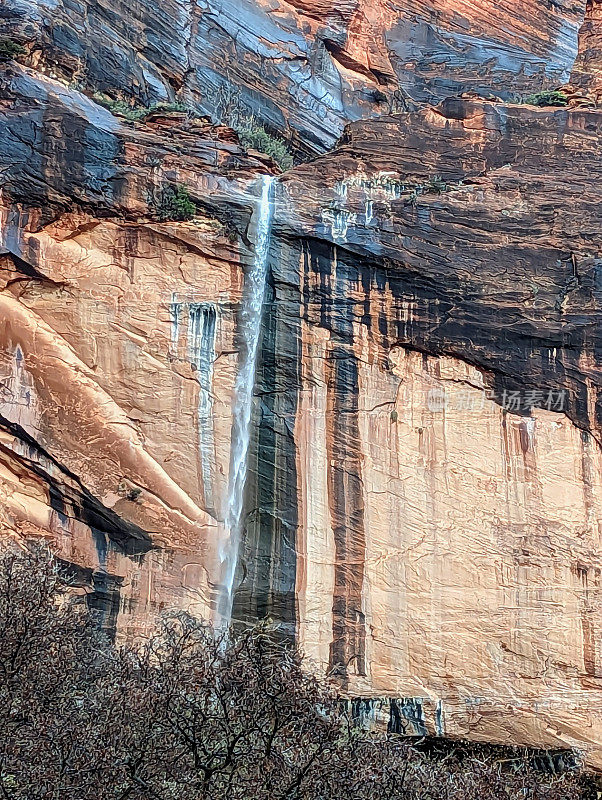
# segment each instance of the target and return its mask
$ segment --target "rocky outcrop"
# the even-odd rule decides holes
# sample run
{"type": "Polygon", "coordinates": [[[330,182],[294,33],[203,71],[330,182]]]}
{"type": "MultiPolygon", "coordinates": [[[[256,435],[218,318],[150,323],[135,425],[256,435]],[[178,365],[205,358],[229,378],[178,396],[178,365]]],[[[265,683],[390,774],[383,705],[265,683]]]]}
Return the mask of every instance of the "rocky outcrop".
{"type": "Polygon", "coordinates": [[[578,86],[586,89],[598,105],[602,96],[602,82],[601,78],[602,66],[602,5],[596,0],[588,0],[584,22],[579,33],[578,57],[573,68],[572,81],[578,86]]]}
{"type": "Polygon", "coordinates": [[[121,125],[109,112],[57,83],[16,68],[4,73],[1,127],[4,205],[0,217],[0,322],[2,394],[0,398],[3,532],[23,538],[49,535],[61,557],[91,572],[86,578],[93,603],[106,605],[114,625],[114,604],[129,608],[139,628],[177,598],[207,616],[220,579],[209,570],[224,533],[220,520],[228,479],[232,389],[236,374],[236,312],[250,249],[232,244],[234,226],[252,214],[241,202],[228,227],[208,216],[189,223],[160,223],[153,212],[165,186],[185,180],[200,203],[210,189],[228,185],[227,171],[236,170],[243,187],[265,164],[244,155],[221,130],[204,123],[154,117],[145,125],[121,125]]]}
{"type": "MultiPolygon", "coordinates": [[[[335,150],[278,178],[275,191],[242,540],[236,578],[235,621],[270,616],[349,697],[364,698],[370,714],[405,732],[585,750],[590,764],[602,765],[600,522],[602,518],[599,184],[602,114],[594,109],[545,109],[456,97],[441,104],[353,123],[335,150]]],[[[240,352],[244,274],[252,267],[260,176],[277,171],[268,158],[242,151],[231,129],[161,110],[130,124],[40,70],[68,73],[70,41],[92,41],[81,50],[90,83],[107,91],[96,49],[101,44],[134,73],[144,103],[167,96],[196,97],[197,65],[181,79],[174,44],[160,60],[148,44],[150,32],[165,44],[171,24],[188,30],[186,58],[193,59],[195,35],[219,48],[232,41],[227,12],[211,37],[200,32],[213,13],[205,7],[193,27],[141,7],[147,44],[141,49],[137,18],[119,29],[119,12],[96,4],[85,16],[85,27],[104,23],[102,40],[87,27],[70,39],[74,17],[58,8],[52,28],[40,3],[30,39],[41,43],[37,70],[11,64],[1,72],[0,149],[2,192],[0,287],[0,500],[2,532],[20,541],[44,536],[78,572],[90,598],[121,635],[144,629],[162,607],[178,605],[209,616],[218,608],[231,457],[232,403],[240,352]],[[159,221],[164,187],[184,184],[200,211],[190,222],[159,221]]],[[[367,85],[391,97],[405,74],[420,103],[464,88],[537,86],[571,70],[583,9],[512,7],[513,24],[492,25],[506,9],[455,5],[427,16],[424,8],[401,12],[375,5],[299,3],[237,16],[237,48],[231,52],[247,88],[261,112],[286,105],[305,146],[321,148],[350,117],[376,110],[370,105],[350,112],[367,85]],[[294,56],[272,59],[269,88],[248,51],[265,64],[279,34],[301,29],[299,47],[329,40],[325,60],[349,104],[343,107],[304,71],[307,92],[285,105],[294,56]],[[493,58],[474,43],[483,33],[501,45],[493,58]],[[308,115],[317,93],[332,116],[308,115]],[[457,54],[434,67],[443,40],[457,54]]],[[[202,55],[225,70],[220,49],[202,55]]]]}
{"type": "Polygon", "coordinates": [[[177,98],[219,118],[254,115],[274,131],[285,132],[299,152],[320,152],[333,145],[346,122],[441,99],[471,89],[507,97],[566,82],[577,55],[579,29],[584,20],[585,0],[544,4],[531,0],[520,2],[435,3],[411,2],[402,7],[388,0],[346,0],[336,3],[313,0],[295,0],[291,3],[248,0],[172,0],[158,4],[145,1],[137,4],[90,0],[78,4],[9,0],[2,11],[3,31],[29,44],[31,64],[87,88],[103,91],[115,97],[134,97],[144,105],[177,98]]]}

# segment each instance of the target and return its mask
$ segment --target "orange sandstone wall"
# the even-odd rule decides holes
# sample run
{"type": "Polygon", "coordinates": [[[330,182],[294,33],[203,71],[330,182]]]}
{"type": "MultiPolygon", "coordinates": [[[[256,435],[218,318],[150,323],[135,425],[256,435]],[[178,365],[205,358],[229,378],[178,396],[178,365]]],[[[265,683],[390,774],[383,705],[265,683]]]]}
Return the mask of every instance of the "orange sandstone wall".
{"type": "Polygon", "coordinates": [[[107,625],[129,634],[145,630],[165,607],[184,607],[208,617],[215,611],[230,455],[231,402],[238,361],[240,300],[245,270],[252,265],[257,176],[278,171],[267,156],[242,150],[233,131],[204,119],[160,110],[136,124],[112,115],[75,87],[137,97],[142,104],[177,98],[215,114],[221,101],[240,103],[275,130],[290,132],[299,151],[323,151],[355,119],[334,151],[279,178],[253,418],[254,436],[235,608],[237,620],[271,616],[348,695],[371,698],[375,715],[392,715],[408,731],[550,747],[578,746],[597,767],[601,762],[600,566],[602,387],[600,351],[602,120],[599,110],[542,109],[457,98],[427,105],[464,91],[513,95],[570,79],[595,93],[596,6],[555,4],[545,9],[530,3],[393,7],[385,3],[308,3],[138,6],[134,15],[119,6],[83,8],[81,19],[65,8],[11,1],[4,25],[29,46],[29,69],[11,64],[0,70],[0,531],[20,541],[44,536],[78,572],[107,625]],[[184,183],[200,210],[193,222],[158,222],[157,205],[167,184],[184,183]],[[548,404],[549,391],[563,396],[562,405],[548,404]]]}

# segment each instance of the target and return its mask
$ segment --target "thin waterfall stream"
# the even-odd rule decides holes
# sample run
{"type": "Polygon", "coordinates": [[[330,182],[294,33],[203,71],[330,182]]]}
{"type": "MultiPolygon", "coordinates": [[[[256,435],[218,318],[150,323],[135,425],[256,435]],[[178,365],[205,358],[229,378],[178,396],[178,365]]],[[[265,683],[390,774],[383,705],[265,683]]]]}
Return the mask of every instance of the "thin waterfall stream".
{"type": "Polygon", "coordinates": [[[239,360],[239,368],[234,390],[229,487],[225,520],[228,535],[220,551],[222,582],[222,596],[220,600],[219,616],[221,624],[227,628],[231,622],[235,573],[239,554],[250,439],[253,395],[255,383],[257,356],[261,330],[262,312],[266,285],[273,214],[273,176],[263,176],[260,197],[256,213],[254,258],[251,267],[245,276],[240,313],[241,346],[239,360]]]}

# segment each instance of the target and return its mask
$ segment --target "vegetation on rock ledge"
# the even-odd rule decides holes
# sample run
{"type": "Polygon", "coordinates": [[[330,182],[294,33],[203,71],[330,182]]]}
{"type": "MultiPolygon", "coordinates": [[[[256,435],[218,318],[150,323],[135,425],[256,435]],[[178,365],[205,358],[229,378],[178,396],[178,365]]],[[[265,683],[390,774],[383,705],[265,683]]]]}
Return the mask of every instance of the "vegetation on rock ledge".
{"type": "Polygon", "coordinates": [[[556,90],[546,90],[533,94],[529,95],[523,98],[521,102],[526,105],[530,105],[540,107],[563,107],[568,105],[567,99],[564,93],[556,90]]]}
{"type": "Polygon", "coordinates": [[[290,169],[294,163],[293,157],[284,140],[273,136],[266,130],[264,126],[257,123],[253,118],[249,118],[235,127],[242,145],[247,149],[253,149],[270,157],[278,164],[283,171],[290,169]]]}
{"type": "Polygon", "coordinates": [[[157,206],[157,213],[161,221],[188,221],[193,219],[197,213],[197,209],[195,204],[190,197],[188,190],[184,185],[173,186],[169,185],[163,188],[159,202],[157,206]]]}
{"type": "Polygon", "coordinates": [[[25,552],[9,546],[0,553],[0,793],[5,800],[270,800],[536,800],[576,800],[587,797],[583,775],[571,765],[563,774],[538,772],[526,755],[507,758],[485,748],[473,752],[454,746],[439,754],[391,735],[364,732],[354,727],[335,691],[305,672],[299,651],[278,643],[266,626],[229,637],[182,612],[166,616],[148,641],[117,646],[98,633],[98,621],[86,602],[74,592],[67,572],[41,547],[25,552]]]}
{"type": "Polygon", "coordinates": [[[93,96],[94,101],[105,107],[114,114],[122,116],[130,121],[141,121],[153,113],[158,112],[171,113],[169,112],[186,113],[191,116],[195,114],[194,110],[187,106],[179,103],[158,103],[151,106],[137,106],[128,101],[114,99],[107,95],[102,93],[96,92],[93,96]]]}
{"type": "Polygon", "coordinates": [[[28,52],[25,49],[22,45],[10,38],[6,37],[0,37],[0,63],[8,61],[24,55],[28,52]]]}
{"type": "Polygon", "coordinates": [[[294,166],[294,157],[285,140],[271,134],[246,105],[242,99],[240,89],[236,89],[231,85],[223,84],[216,93],[215,102],[214,118],[235,130],[239,137],[240,144],[246,149],[252,149],[270,156],[284,172],[294,166]]]}

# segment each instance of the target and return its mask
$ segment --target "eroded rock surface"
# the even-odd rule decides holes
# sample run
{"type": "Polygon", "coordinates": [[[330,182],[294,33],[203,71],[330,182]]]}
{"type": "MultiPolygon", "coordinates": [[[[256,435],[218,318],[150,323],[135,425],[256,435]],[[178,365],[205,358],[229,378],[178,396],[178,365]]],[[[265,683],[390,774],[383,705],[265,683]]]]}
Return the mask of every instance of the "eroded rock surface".
{"type": "Polygon", "coordinates": [[[145,105],[178,97],[216,116],[254,115],[273,129],[287,133],[301,150],[320,151],[333,145],[346,122],[422,103],[432,103],[465,90],[478,90],[506,97],[566,82],[577,56],[579,30],[585,18],[585,0],[544,4],[536,0],[497,2],[411,2],[401,7],[391,0],[346,0],[336,3],[319,0],[260,0],[171,0],[159,4],[146,1],[134,5],[104,0],[86,0],[76,6],[63,2],[9,0],[2,11],[3,30],[27,42],[36,66],[114,96],[133,96],[145,105]]]}
{"type": "MultiPolygon", "coordinates": [[[[600,352],[602,113],[594,109],[542,109],[452,97],[439,105],[353,123],[335,150],[278,178],[257,382],[245,528],[236,583],[235,619],[273,618],[350,697],[364,697],[372,715],[390,718],[396,730],[549,747],[579,746],[593,765],[602,766],[601,618],[602,420],[600,352]]],[[[50,7],[12,2],[5,16],[12,30],[32,43],[28,69],[11,63],[0,68],[0,503],[2,532],[20,541],[44,536],[78,570],[92,602],[122,634],[143,630],[163,607],[179,606],[210,617],[216,610],[231,449],[231,406],[240,346],[240,303],[245,271],[252,266],[258,178],[276,170],[268,158],[241,150],[232,131],[203,119],[161,112],[129,124],[47,74],[51,70],[105,91],[123,82],[146,103],[176,95],[202,105],[218,87],[238,91],[277,131],[292,125],[306,149],[334,142],[346,121],[397,104],[431,102],[456,91],[536,89],[568,79],[595,95],[596,7],[563,4],[454,5],[400,10],[384,4],[299,2],[289,5],[225,5],[140,5],[135,12],[93,3],[81,7],[81,18],[57,5],[50,25],[50,7]],[[167,185],[184,184],[201,212],[191,222],[159,222],[157,209],[167,185]]]]}
{"type": "Polygon", "coordinates": [[[134,628],[144,627],[159,609],[180,601],[207,616],[216,592],[215,554],[225,533],[222,524],[228,482],[232,389],[237,371],[236,316],[249,249],[232,244],[233,232],[210,216],[187,223],[158,222],[152,212],[166,184],[187,181],[200,200],[211,185],[218,195],[230,168],[240,179],[239,219],[251,217],[253,198],[242,194],[262,162],[250,159],[209,125],[164,119],[135,127],[123,124],[91,101],[29,71],[16,68],[4,74],[2,128],[4,206],[0,214],[1,395],[3,532],[25,539],[48,534],[63,558],[91,572],[86,579],[95,593],[91,601],[105,605],[111,626],[116,623],[116,609],[129,607],[134,628]]]}
{"type": "Polygon", "coordinates": [[[272,614],[296,629],[306,651],[353,696],[406,697],[404,724],[415,731],[557,746],[588,745],[592,761],[599,764],[602,715],[599,656],[600,494],[600,223],[597,196],[601,113],[452,100],[437,108],[351,125],[337,151],[289,173],[279,182],[272,259],[274,281],[260,373],[256,470],[238,609],[240,615],[272,614]]]}

